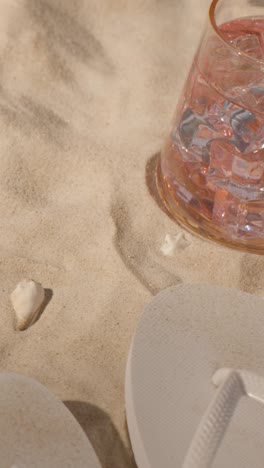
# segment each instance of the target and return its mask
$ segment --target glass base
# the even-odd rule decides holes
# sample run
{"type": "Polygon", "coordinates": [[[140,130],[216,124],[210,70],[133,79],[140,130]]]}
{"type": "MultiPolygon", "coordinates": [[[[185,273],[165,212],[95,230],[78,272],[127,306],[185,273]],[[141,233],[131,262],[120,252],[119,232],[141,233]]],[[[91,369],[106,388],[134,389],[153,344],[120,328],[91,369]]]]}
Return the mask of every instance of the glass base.
{"type": "Polygon", "coordinates": [[[233,238],[228,234],[226,232],[223,227],[213,223],[196,212],[192,213],[191,209],[180,200],[176,198],[175,194],[172,194],[165,179],[162,174],[160,160],[158,160],[156,175],[157,173],[157,187],[160,195],[166,207],[175,220],[192,232],[193,232],[210,240],[215,241],[228,247],[250,252],[264,255],[264,231],[263,234],[263,239],[253,239],[233,238]]]}

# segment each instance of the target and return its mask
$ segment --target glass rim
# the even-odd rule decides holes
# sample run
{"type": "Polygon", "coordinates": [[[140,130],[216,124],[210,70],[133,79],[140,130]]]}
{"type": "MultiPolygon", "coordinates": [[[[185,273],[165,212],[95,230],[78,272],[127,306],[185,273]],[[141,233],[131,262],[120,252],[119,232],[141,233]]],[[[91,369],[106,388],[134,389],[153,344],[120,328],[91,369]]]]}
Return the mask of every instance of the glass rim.
{"type": "Polygon", "coordinates": [[[256,64],[256,63],[262,65],[264,64],[264,56],[263,59],[259,59],[248,54],[242,51],[227,41],[221,33],[220,29],[217,25],[215,15],[216,17],[216,11],[217,4],[222,0],[213,0],[210,6],[209,11],[209,17],[210,23],[213,29],[218,37],[225,45],[239,56],[244,57],[256,64]]]}

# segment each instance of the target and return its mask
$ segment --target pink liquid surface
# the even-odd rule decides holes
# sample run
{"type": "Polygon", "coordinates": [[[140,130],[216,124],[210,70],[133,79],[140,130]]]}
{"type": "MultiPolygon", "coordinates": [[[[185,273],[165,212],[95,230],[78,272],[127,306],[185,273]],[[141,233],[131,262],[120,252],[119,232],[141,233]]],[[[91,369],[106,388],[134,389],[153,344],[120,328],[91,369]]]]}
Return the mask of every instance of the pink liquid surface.
{"type": "MultiPolygon", "coordinates": [[[[238,241],[254,240],[264,242],[264,72],[258,73],[259,67],[250,66],[242,70],[236,70],[229,59],[225,59],[226,47],[223,42],[223,52],[212,72],[212,80],[206,80],[196,57],[185,87],[183,96],[179,105],[170,136],[166,143],[161,160],[161,174],[163,182],[170,199],[180,211],[182,218],[186,216],[196,221],[196,227],[206,222],[220,230],[223,238],[238,241]],[[215,82],[224,83],[227,93],[219,92],[215,82]]],[[[264,19],[247,18],[226,23],[220,27],[223,37],[242,52],[264,62],[264,19]]],[[[211,45],[211,52],[214,56],[214,51],[211,45]]],[[[216,54],[221,47],[217,46],[216,54]]],[[[207,57],[207,68],[210,61],[207,57]]]]}

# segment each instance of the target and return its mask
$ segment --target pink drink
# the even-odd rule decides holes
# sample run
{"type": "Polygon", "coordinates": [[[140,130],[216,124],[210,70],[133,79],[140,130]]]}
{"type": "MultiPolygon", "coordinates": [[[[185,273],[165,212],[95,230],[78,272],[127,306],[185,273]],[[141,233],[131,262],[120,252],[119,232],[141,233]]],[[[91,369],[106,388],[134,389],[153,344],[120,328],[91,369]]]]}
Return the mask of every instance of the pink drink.
{"type": "MultiPolygon", "coordinates": [[[[207,230],[211,224],[213,235],[223,240],[230,238],[236,243],[250,238],[256,246],[264,236],[264,74],[259,72],[259,66],[254,68],[254,59],[250,64],[239,69],[235,65],[233,56],[228,54],[228,46],[222,47],[220,38],[216,41],[208,36],[208,55],[202,62],[196,57],[184,90],[182,99],[179,104],[170,137],[167,141],[161,158],[160,177],[162,188],[169,200],[170,210],[174,206],[178,217],[202,232],[205,225],[207,230]]],[[[226,23],[220,27],[221,36],[240,51],[242,55],[246,54],[263,62],[264,72],[264,19],[247,18],[226,23]]]]}

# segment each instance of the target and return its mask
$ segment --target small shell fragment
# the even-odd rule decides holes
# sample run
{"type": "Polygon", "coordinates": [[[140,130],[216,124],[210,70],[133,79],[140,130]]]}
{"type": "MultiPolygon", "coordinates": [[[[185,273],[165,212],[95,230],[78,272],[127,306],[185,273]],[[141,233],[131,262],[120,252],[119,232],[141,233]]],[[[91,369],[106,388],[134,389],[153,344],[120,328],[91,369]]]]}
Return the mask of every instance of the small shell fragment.
{"type": "Polygon", "coordinates": [[[168,234],[165,237],[164,243],[163,244],[160,250],[166,256],[172,256],[178,251],[183,250],[189,246],[190,245],[190,241],[186,238],[184,231],[180,231],[177,235],[173,236],[168,234]]]}
{"type": "Polygon", "coordinates": [[[16,287],[10,296],[13,308],[16,314],[17,322],[17,328],[22,331],[26,329],[33,324],[37,317],[40,307],[44,301],[45,295],[44,289],[41,284],[29,279],[25,279],[18,283],[16,287]]]}

